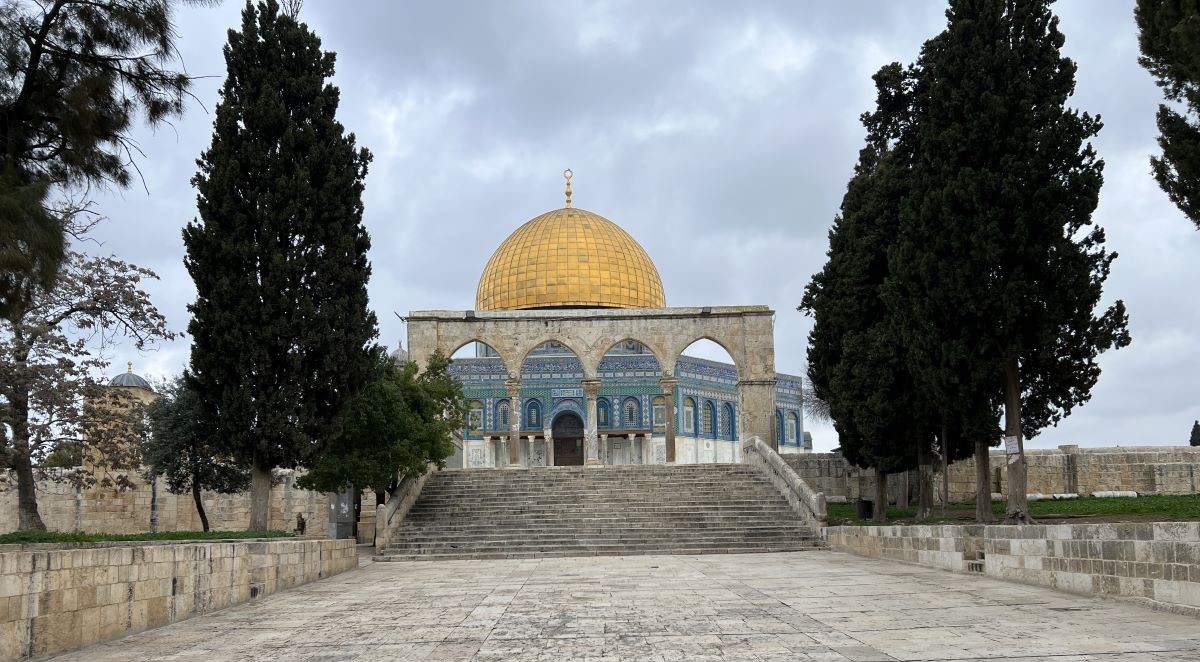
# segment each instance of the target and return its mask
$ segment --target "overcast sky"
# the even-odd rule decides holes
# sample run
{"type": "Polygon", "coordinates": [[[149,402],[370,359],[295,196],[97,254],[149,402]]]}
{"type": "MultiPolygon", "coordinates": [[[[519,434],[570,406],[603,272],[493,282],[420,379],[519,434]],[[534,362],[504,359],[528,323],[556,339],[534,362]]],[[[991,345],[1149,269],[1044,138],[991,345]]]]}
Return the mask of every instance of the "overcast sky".
{"type": "MultiPolygon", "coordinates": [[[[619,223],[643,245],[659,268],[670,306],[768,304],[776,313],[776,363],[780,372],[801,373],[811,320],[794,311],[807,281],[823,265],[828,234],[864,135],[857,118],[873,104],[872,73],[889,61],[914,61],[922,42],[944,28],[944,2],[699,2],[343,2],[307,0],[300,15],[336,54],[341,120],[375,156],[366,184],[364,221],[373,239],[370,293],[384,342],[392,348],[406,333],[393,311],[472,308],[478,276],[495,247],[522,222],[563,204],[561,171],[574,169],[574,203],[619,223]]],[[[1107,229],[1110,248],[1120,253],[1106,287],[1107,299],[1124,298],[1131,318],[1132,347],[1103,356],[1104,373],[1089,404],[1028,443],[1032,446],[1184,444],[1200,406],[1200,234],[1163,195],[1149,174],[1148,156],[1156,151],[1154,113],[1161,94],[1138,63],[1132,2],[1065,0],[1057,5],[1068,54],[1080,65],[1074,106],[1101,116],[1105,124],[1095,146],[1108,165],[1096,220],[1107,229]]],[[[181,227],[195,215],[194,160],[210,141],[213,108],[225,73],[221,50],[229,28],[238,26],[242,3],[228,0],[216,7],[181,9],[178,43],[199,99],[174,126],[139,132],[145,185],[101,198],[100,209],[110,218],[95,233],[103,245],[86,247],[154,269],[162,278],[148,288],[174,329],[184,331],[194,288],[182,264],[181,227]]],[[[142,355],[125,345],[113,357],[116,372],[129,360],[149,378],[180,372],[187,359],[187,338],[142,355]]],[[[809,424],[818,451],[837,445],[831,428],[809,424]]]]}

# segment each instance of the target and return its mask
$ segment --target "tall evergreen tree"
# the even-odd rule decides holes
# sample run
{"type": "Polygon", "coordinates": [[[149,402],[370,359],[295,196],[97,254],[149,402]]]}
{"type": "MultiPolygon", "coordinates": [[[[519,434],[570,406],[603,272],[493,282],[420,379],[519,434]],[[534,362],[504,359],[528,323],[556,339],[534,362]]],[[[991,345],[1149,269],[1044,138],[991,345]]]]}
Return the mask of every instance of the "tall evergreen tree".
{"type": "Polygon", "coordinates": [[[911,193],[904,208],[892,273],[920,296],[905,297],[912,318],[928,318],[933,339],[970,337],[969,356],[959,362],[958,379],[972,388],[1003,395],[1006,432],[1012,452],[1008,461],[1008,521],[1028,521],[1023,440],[1070,413],[1073,407],[1087,401],[1100,372],[1096,359],[1101,350],[1128,345],[1127,316],[1120,301],[1095,314],[1114,255],[1104,249],[1104,232],[1091,221],[1102,180],[1102,166],[1089,142],[1101,128],[1099,119],[1065,106],[1074,89],[1075,64],[1059,52],[1064,40],[1048,0],[951,0],[946,31],[926,44],[920,61],[928,84],[924,110],[918,130],[911,193]],[[988,384],[976,381],[990,372],[988,384]]]}
{"type": "MultiPolygon", "coordinates": [[[[907,189],[908,153],[904,140],[912,119],[913,77],[896,62],[881,69],[875,76],[878,93],[877,110],[862,117],[869,136],[843,200],[841,213],[831,230],[828,262],[807,287],[801,309],[814,316],[814,326],[809,338],[809,376],[817,396],[828,405],[844,456],[858,466],[876,468],[878,479],[876,520],[886,517],[886,474],[910,469],[926,457],[933,437],[929,404],[915,391],[903,341],[892,332],[892,319],[881,292],[888,275],[888,251],[898,228],[900,207],[907,189]]],[[[928,499],[932,485],[925,480],[928,499]]]]}
{"type": "Polygon", "coordinates": [[[1163,156],[1151,158],[1152,169],[1157,182],[1181,211],[1200,229],[1200,8],[1194,0],[1138,0],[1135,12],[1142,55],[1138,60],[1155,78],[1168,100],[1182,106],[1183,113],[1165,104],[1160,104],[1157,114],[1157,123],[1160,133],[1158,140],[1163,156]]]}
{"type": "Polygon", "coordinates": [[[361,222],[363,182],[371,155],[335,120],[340,91],[326,81],[334,74],[334,53],[322,51],[319,38],[293,16],[282,14],[276,0],[246,4],[240,31],[230,31],[224,52],[228,73],[216,112],[212,144],[201,156],[193,183],[198,191],[199,219],[185,227],[186,265],[198,291],[188,329],[193,339],[190,382],[235,454],[252,467],[250,529],[266,530],[272,468],[302,465],[339,433],[343,413],[371,372],[376,319],[368,309],[369,237],[361,222]]]}
{"type": "Polygon", "coordinates": [[[1200,447],[1200,420],[1194,422],[1194,424],[1191,430],[1190,438],[1189,442],[1191,446],[1200,447]]]}

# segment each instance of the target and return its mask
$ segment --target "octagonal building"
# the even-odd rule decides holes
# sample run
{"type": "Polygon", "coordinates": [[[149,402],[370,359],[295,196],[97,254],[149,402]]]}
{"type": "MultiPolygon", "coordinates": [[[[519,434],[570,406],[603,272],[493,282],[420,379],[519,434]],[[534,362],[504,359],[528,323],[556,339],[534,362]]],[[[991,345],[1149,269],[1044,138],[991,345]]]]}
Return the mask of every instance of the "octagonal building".
{"type": "Polygon", "coordinates": [[[474,311],[414,311],[408,315],[408,354],[422,365],[435,349],[455,356],[450,371],[462,383],[469,405],[468,424],[457,440],[450,467],[481,468],[581,465],[740,462],[742,441],[755,434],[785,453],[811,451],[803,431],[800,377],[774,372],[773,313],[767,306],[669,308],[659,271],[644,248],[619,225],[596,213],[572,207],[569,170],[566,207],[541,214],[516,228],[498,247],[485,266],[477,288],[474,311]],[[685,356],[682,351],[700,339],[710,340],[727,350],[734,363],[685,356]],[[473,347],[464,358],[462,347],[473,347]]]}

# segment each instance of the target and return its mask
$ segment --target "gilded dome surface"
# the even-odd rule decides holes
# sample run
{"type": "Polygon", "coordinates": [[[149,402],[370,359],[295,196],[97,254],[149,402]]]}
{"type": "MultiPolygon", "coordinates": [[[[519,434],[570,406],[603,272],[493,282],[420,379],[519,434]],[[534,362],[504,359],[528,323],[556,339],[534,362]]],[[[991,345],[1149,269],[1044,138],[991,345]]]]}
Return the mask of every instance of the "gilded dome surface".
{"type": "Polygon", "coordinates": [[[643,248],[622,228],[601,216],[582,209],[566,207],[539,216],[522,225],[505,240],[488,261],[478,285],[476,309],[481,311],[550,308],[665,308],[664,288],[656,268],[643,248]]]}

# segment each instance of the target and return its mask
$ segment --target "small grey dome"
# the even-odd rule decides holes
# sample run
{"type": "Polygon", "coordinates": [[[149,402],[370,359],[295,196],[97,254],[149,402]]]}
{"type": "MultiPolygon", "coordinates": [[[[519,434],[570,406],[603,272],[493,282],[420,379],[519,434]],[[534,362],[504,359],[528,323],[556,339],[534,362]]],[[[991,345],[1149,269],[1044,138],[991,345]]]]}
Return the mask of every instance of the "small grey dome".
{"type": "Polygon", "coordinates": [[[153,390],[149,382],[139,375],[132,372],[132,362],[129,362],[127,372],[116,376],[110,382],[110,386],[133,387],[140,388],[151,391],[153,390]]]}

